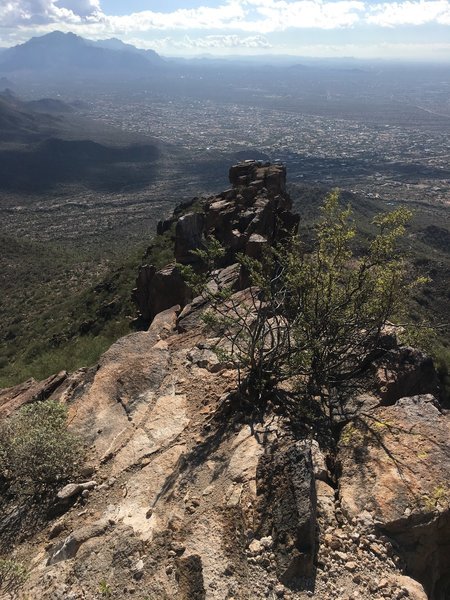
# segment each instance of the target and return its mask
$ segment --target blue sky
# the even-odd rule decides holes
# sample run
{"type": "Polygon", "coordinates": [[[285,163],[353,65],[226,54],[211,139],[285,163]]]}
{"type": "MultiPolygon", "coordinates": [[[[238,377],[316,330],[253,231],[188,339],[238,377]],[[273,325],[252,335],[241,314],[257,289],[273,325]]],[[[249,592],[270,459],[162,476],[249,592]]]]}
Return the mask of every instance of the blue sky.
{"type": "Polygon", "coordinates": [[[394,2],[379,0],[183,0],[60,0],[0,0],[0,46],[9,46],[25,41],[34,35],[41,35],[53,30],[70,31],[92,39],[115,37],[144,48],[152,48],[164,55],[189,56],[205,54],[225,55],[276,54],[304,56],[353,56],[359,58],[413,59],[450,61],[450,0],[398,0],[394,2]]]}

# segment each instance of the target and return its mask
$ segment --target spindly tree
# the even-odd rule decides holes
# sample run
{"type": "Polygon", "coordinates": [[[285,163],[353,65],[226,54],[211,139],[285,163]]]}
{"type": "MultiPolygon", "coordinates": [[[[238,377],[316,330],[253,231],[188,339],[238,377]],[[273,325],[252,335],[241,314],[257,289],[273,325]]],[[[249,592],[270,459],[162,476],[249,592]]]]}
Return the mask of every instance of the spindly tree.
{"type": "Polygon", "coordinates": [[[204,249],[195,252],[205,268],[199,273],[190,268],[185,269],[187,279],[209,304],[203,320],[221,337],[220,353],[233,363],[239,374],[239,390],[242,397],[261,409],[268,400],[277,401],[280,384],[287,381],[296,389],[296,402],[290,407],[294,412],[303,398],[316,399],[331,419],[335,409],[345,401],[349,387],[364,371],[382,347],[381,342],[386,324],[400,313],[413,282],[409,276],[407,263],[399,251],[399,244],[412,213],[403,208],[376,217],[373,222],[375,233],[365,253],[358,257],[354,250],[357,234],[350,207],[341,208],[338,190],[328,195],[321,209],[321,216],[315,228],[315,241],[312,251],[304,246],[298,236],[292,236],[275,248],[268,248],[260,261],[242,255],[237,258],[252,284],[245,293],[233,293],[232,288],[221,286],[220,271],[215,270],[215,261],[223,256],[223,249],[214,238],[206,242],[204,249]]]}

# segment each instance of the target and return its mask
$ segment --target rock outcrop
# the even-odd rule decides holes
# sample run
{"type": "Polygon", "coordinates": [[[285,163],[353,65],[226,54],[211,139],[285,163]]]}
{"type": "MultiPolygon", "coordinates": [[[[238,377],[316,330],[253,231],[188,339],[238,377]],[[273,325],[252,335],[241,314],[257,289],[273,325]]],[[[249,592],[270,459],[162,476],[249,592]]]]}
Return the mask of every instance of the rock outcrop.
{"type": "Polygon", "coordinates": [[[376,363],[375,379],[383,404],[393,404],[402,397],[430,393],[439,394],[439,388],[438,379],[432,358],[412,347],[395,345],[391,350],[376,363]]]}
{"type": "Polygon", "coordinates": [[[257,472],[258,494],[260,500],[258,508],[258,525],[257,530],[260,535],[273,537],[273,549],[276,555],[277,575],[281,582],[291,584],[300,578],[314,576],[314,561],[316,557],[316,494],[314,472],[310,447],[306,448],[297,443],[283,449],[265,454],[259,462],[257,472]]]}
{"type": "MultiPolygon", "coordinates": [[[[175,209],[173,217],[158,224],[157,233],[162,236],[173,230],[174,246],[174,258],[178,264],[196,264],[196,258],[191,251],[202,248],[207,236],[213,236],[227,249],[221,267],[230,266],[236,262],[236,254],[241,253],[256,258],[260,258],[264,247],[280,240],[285,233],[297,229],[299,218],[291,212],[292,202],[286,190],[286,171],[284,166],[252,161],[246,161],[230,168],[229,176],[232,188],[202,201],[197,198],[175,209]]],[[[175,265],[169,265],[160,270],[151,265],[143,265],[138,275],[134,297],[144,321],[149,323],[158,312],[176,304],[184,306],[192,300],[192,296],[175,265]]]]}
{"type": "Polygon", "coordinates": [[[7,388],[0,390],[0,419],[5,418],[23,406],[34,402],[49,399],[55,391],[61,388],[61,385],[67,381],[68,376],[67,372],[63,371],[40,382],[33,379],[27,381],[20,385],[11,388],[7,388]]]}

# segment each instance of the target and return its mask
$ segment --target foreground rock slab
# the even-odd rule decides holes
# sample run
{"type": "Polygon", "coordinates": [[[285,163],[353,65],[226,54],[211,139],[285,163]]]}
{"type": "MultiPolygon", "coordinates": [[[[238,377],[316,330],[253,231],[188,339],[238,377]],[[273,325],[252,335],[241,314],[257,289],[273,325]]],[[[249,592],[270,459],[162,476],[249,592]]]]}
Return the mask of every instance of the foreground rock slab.
{"type": "Polygon", "coordinates": [[[388,535],[401,547],[407,573],[421,581],[431,598],[445,598],[450,589],[450,457],[448,447],[450,436],[450,416],[441,413],[436,399],[430,395],[401,398],[394,406],[376,408],[362,417],[359,423],[348,425],[342,432],[339,455],[342,472],[339,491],[342,508],[348,518],[358,518],[367,512],[377,528],[388,535]]]}

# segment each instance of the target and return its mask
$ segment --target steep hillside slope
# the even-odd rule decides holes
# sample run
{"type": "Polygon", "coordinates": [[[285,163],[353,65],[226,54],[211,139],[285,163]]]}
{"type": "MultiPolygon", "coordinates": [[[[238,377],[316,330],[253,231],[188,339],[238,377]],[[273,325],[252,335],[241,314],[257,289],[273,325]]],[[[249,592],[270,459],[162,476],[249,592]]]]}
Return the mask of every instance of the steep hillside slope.
{"type": "Polygon", "coordinates": [[[58,126],[58,119],[49,115],[43,115],[35,113],[32,108],[21,102],[12,94],[8,91],[0,93],[0,142],[11,141],[23,141],[35,138],[40,134],[48,133],[47,135],[56,130],[58,126]]]}

